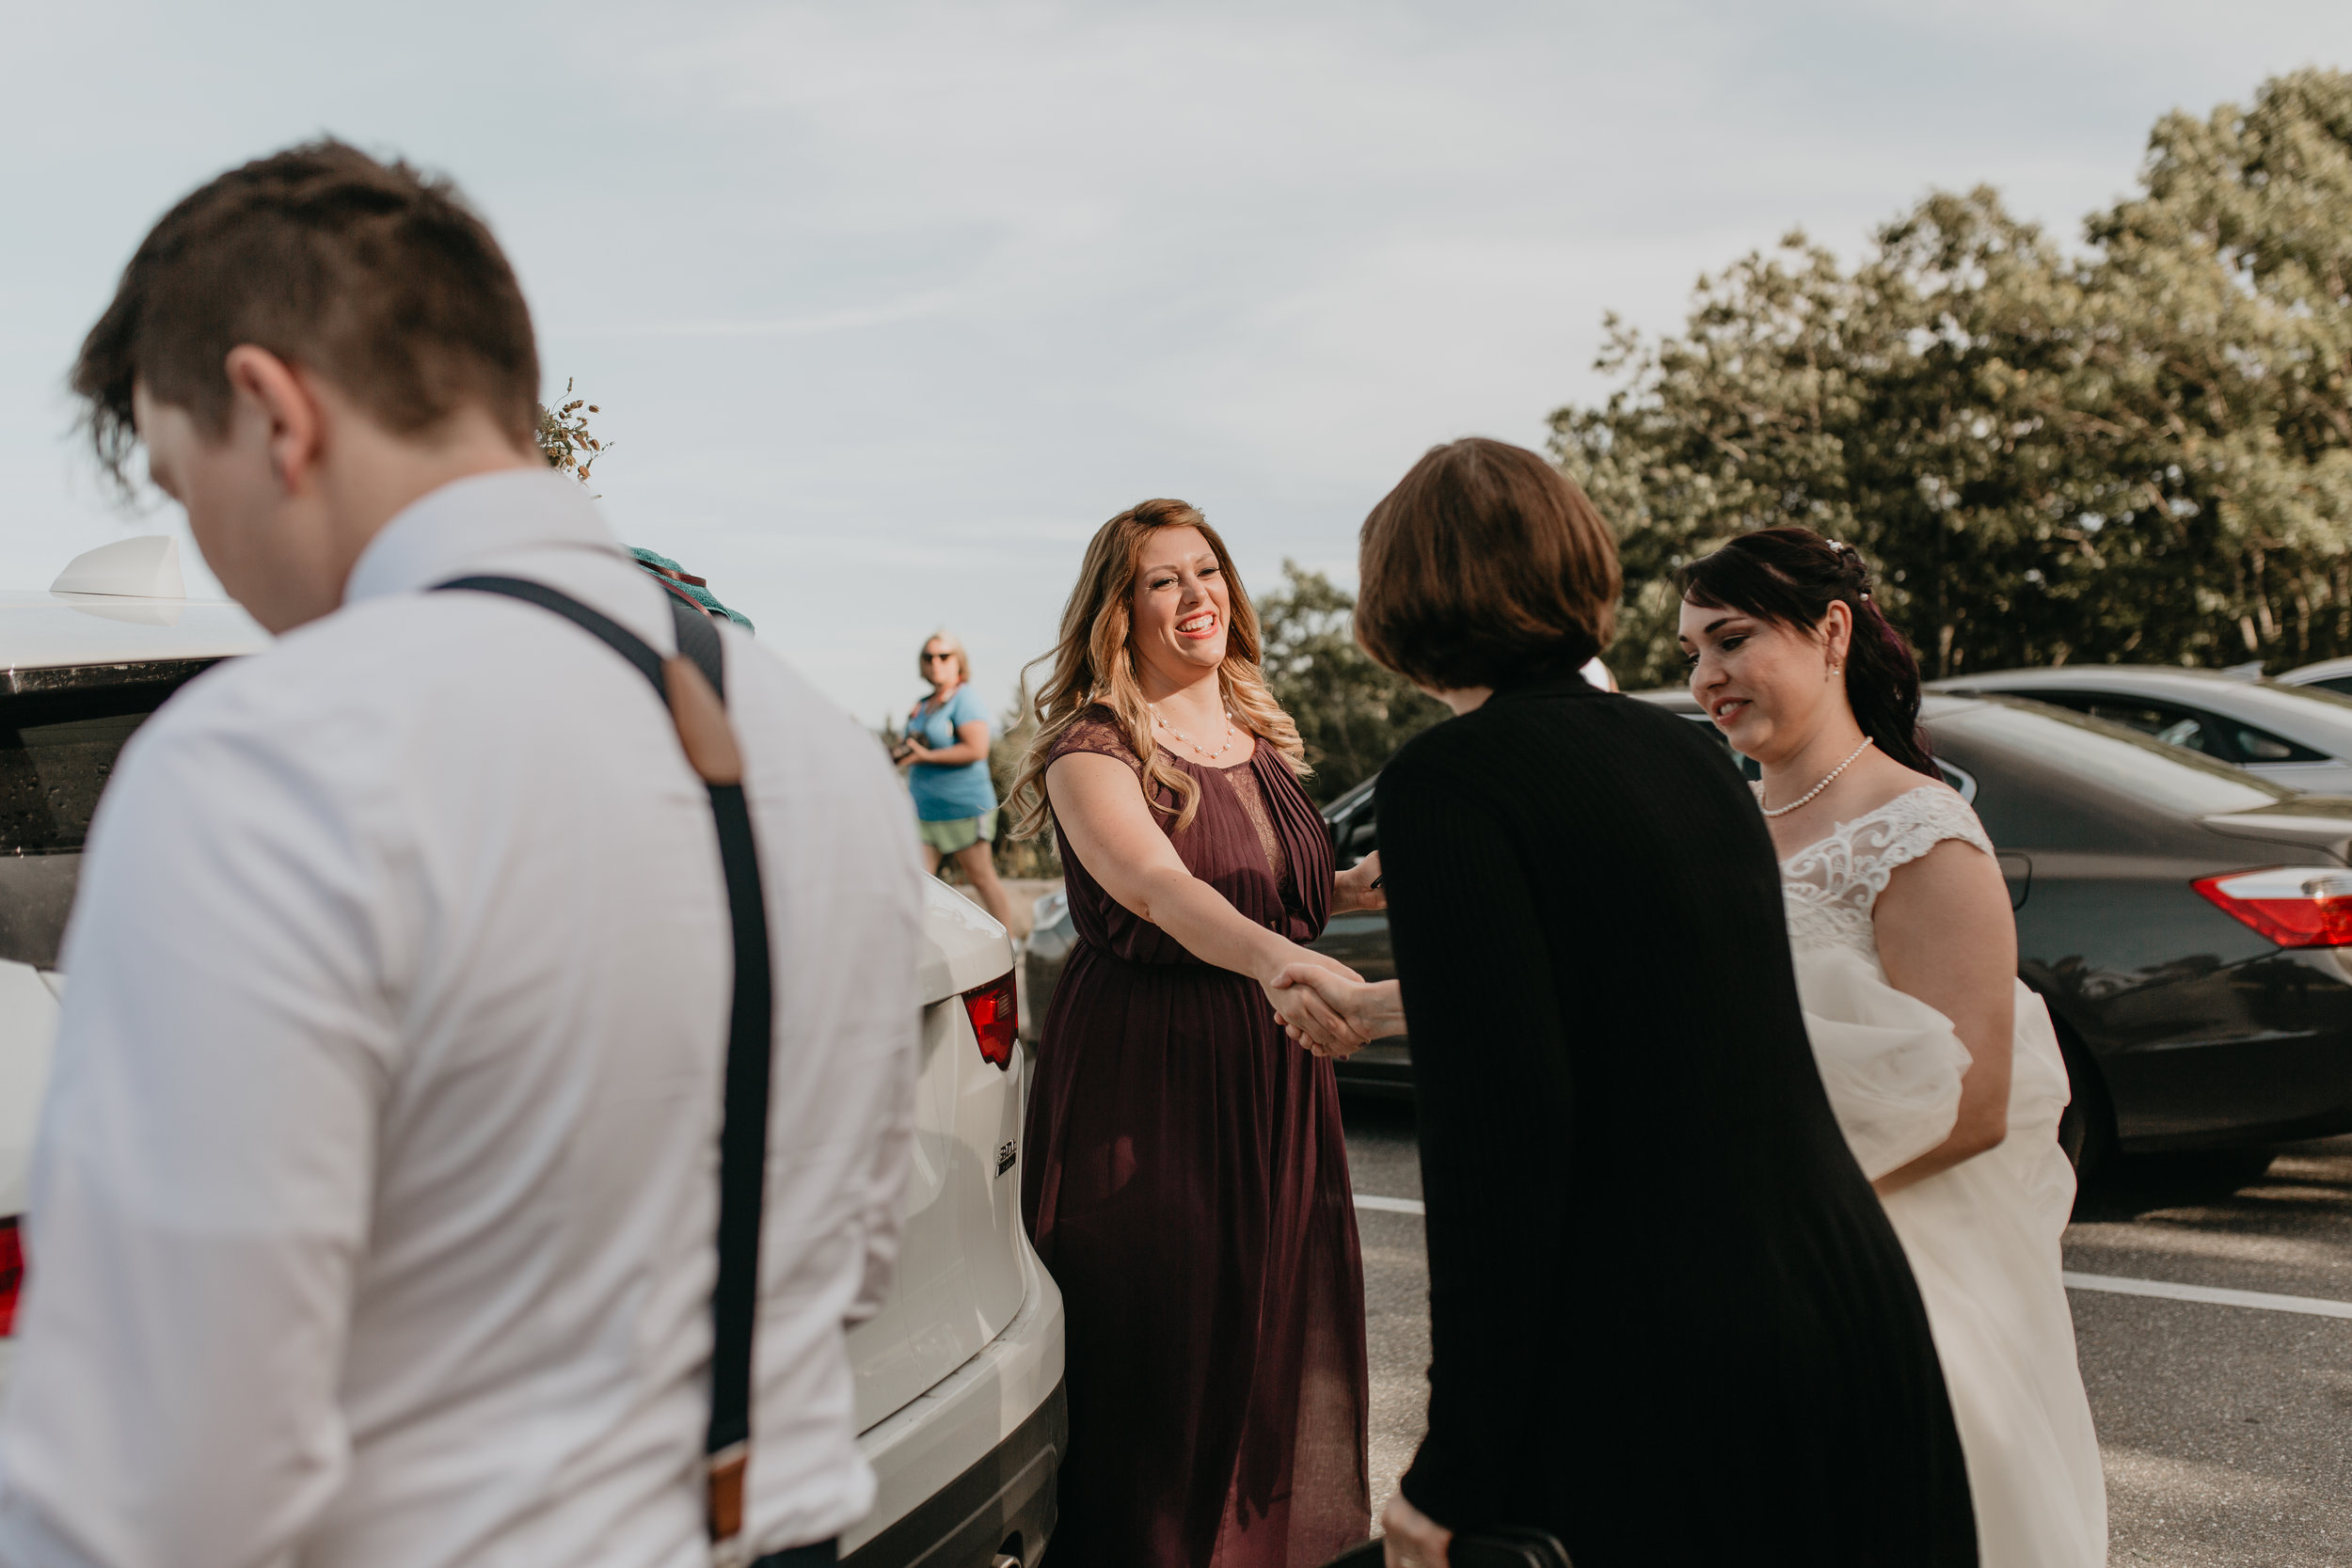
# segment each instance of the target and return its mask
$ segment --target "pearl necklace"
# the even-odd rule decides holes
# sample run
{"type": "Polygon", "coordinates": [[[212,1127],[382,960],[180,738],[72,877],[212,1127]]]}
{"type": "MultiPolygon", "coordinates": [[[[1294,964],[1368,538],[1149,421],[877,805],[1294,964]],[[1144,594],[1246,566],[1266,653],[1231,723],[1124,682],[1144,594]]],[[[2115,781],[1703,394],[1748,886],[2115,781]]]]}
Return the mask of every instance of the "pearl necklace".
{"type": "Polygon", "coordinates": [[[1874,742],[1867,735],[1861,745],[1820,781],[1812,789],[1794,801],[1781,808],[1764,808],[1763,815],[1769,818],[1776,818],[1793,812],[1820,795],[1851,763],[1859,758],[1874,742]]]}
{"type": "Polygon", "coordinates": [[[1154,705],[1147,703],[1147,707],[1157,724],[1196,752],[1207,763],[1213,763],[1228,752],[1238,738],[1238,733],[1233,727],[1232,713],[1228,710],[1225,716],[1228,721],[1228,735],[1224,745],[1213,753],[1209,752],[1198,742],[1166,721],[1154,705]]]}

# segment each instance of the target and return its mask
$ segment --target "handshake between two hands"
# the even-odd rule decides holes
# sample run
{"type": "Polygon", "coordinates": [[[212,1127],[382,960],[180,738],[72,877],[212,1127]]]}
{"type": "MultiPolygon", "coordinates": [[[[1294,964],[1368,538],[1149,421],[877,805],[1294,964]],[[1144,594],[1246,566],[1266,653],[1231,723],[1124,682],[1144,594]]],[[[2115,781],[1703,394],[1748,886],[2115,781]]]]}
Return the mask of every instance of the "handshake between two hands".
{"type": "MultiPolygon", "coordinates": [[[[1359,973],[1327,957],[1292,948],[1302,956],[1260,978],[1274,1010],[1293,1040],[1318,1055],[1344,1059],[1371,1040],[1401,1034],[1405,1027],[1397,982],[1367,983],[1359,973]]],[[[1376,851],[1334,879],[1332,912],[1386,908],[1380,860],[1376,851]]]]}
{"type": "Polygon", "coordinates": [[[1267,996],[1293,1040],[1318,1055],[1344,1059],[1370,1040],[1404,1033],[1404,1019],[1397,981],[1365,982],[1358,973],[1333,960],[1319,958],[1290,963],[1263,981],[1267,996]]]}

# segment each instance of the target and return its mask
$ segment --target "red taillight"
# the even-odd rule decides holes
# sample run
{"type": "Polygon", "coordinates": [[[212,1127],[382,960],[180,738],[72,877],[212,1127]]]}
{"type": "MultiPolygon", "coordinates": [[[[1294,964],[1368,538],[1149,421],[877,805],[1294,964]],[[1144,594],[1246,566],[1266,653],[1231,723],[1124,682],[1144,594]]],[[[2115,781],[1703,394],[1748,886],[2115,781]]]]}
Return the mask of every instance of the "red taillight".
{"type": "Polygon", "coordinates": [[[961,993],[982,1056],[1001,1069],[1009,1070],[1017,1036],[1017,996],[1013,974],[1009,972],[996,980],[961,993]]]}
{"type": "Polygon", "coordinates": [[[2211,902],[2278,945],[2292,948],[2352,946],[2352,872],[2316,867],[2287,867],[2234,873],[2198,879],[2191,886],[2211,902]]]}
{"type": "Polygon", "coordinates": [[[12,1336],[24,1269],[19,1219],[16,1215],[0,1220],[0,1337],[12,1336]]]}

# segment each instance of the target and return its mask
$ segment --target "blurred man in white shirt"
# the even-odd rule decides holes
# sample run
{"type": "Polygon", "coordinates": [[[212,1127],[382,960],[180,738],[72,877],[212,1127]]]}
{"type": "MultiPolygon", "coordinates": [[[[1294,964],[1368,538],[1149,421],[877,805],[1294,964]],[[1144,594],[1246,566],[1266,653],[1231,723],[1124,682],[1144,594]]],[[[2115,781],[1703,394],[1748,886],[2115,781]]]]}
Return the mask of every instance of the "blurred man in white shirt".
{"type": "MultiPolygon", "coordinates": [[[[140,443],[222,582],[280,641],[197,679],[128,746],[91,833],[64,959],[71,977],[36,1164],[17,1375],[0,1417],[0,1562],[191,1568],[214,1565],[691,1564],[708,1560],[701,1466],[709,1375],[719,1128],[734,957],[711,804],[657,691],[627,660],[540,607],[433,586],[468,574],[533,578],[591,606],[666,655],[678,643],[668,598],[613,540],[580,487],[547,469],[532,446],[538,371],[527,308],[495,240],[447,187],[330,142],[229,172],[170,212],[136,253],[75,370],[103,458],[119,466],[140,443]]],[[[856,1449],[843,1327],[876,1309],[891,1266],[915,1071],[918,879],[902,800],[871,738],[740,632],[723,626],[727,695],[767,895],[775,1024],[746,1520],[750,1555],[816,1562],[871,1503],[873,1481],[856,1449]]]]}

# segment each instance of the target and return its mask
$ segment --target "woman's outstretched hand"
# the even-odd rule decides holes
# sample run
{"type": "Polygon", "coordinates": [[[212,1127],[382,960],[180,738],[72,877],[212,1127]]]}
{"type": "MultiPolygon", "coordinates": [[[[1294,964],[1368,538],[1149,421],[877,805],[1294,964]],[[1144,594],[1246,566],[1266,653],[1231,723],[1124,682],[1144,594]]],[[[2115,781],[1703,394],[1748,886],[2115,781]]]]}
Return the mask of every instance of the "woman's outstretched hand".
{"type": "Polygon", "coordinates": [[[1382,876],[1378,852],[1375,850],[1357,865],[1335,876],[1331,910],[1334,914],[1354,911],[1385,909],[1387,904],[1386,893],[1378,886],[1382,876]]]}
{"type": "Polygon", "coordinates": [[[1404,1033],[1405,1022],[1398,981],[1366,982],[1351,971],[1314,963],[1295,963],[1282,970],[1267,987],[1294,1039],[1316,1054],[1343,1059],[1369,1041],[1404,1033]],[[1282,1007],[1281,995],[1311,994],[1338,1021],[1344,1037],[1332,1038],[1328,1030],[1321,1036],[1299,1027],[1282,1007]]]}
{"type": "Polygon", "coordinates": [[[1399,1491],[1391,1494],[1381,1516],[1387,1568],[1448,1568],[1452,1532],[1419,1511],[1399,1491]]]}

